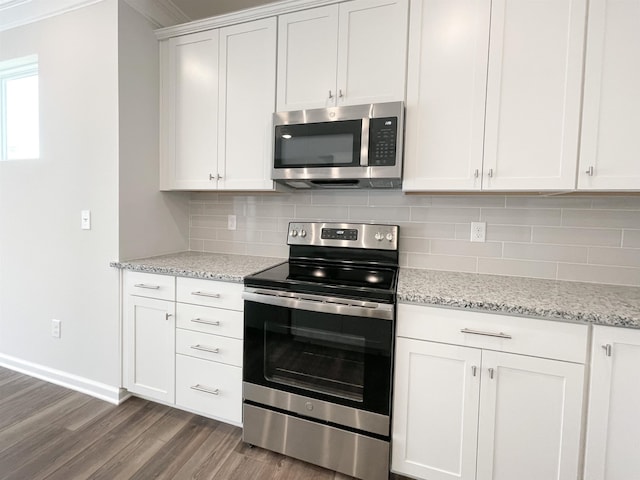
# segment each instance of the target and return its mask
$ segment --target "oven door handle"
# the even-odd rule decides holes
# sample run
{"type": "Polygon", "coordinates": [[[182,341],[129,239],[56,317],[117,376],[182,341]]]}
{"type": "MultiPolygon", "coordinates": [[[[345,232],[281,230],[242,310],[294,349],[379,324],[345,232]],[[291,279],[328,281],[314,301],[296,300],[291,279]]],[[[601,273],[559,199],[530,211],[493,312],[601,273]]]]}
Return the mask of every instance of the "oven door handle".
{"type": "Polygon", "coordinates": [[[298,294],[273,290],[246,288],[242,295],[244,300],[288,308],[332,314],[338,314],[351,316],[375,318],[389,320],[394,320],[394,304],[385,304],[320,296],[316,295],[298,294]]]}

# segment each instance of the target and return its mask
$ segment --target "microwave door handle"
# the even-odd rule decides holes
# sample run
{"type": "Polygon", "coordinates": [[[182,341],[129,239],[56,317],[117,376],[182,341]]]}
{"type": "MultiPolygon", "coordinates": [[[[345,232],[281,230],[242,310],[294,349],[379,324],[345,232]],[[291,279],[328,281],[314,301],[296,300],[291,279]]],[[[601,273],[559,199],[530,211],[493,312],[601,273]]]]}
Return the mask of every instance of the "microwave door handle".
{"type": "Polygon", "coordinates": [[[369,164],[368,153],[369,143],[370,121],[369,117],[362,118],[361,146],[360,157],[360,166],[368,166],[369,164]]]}

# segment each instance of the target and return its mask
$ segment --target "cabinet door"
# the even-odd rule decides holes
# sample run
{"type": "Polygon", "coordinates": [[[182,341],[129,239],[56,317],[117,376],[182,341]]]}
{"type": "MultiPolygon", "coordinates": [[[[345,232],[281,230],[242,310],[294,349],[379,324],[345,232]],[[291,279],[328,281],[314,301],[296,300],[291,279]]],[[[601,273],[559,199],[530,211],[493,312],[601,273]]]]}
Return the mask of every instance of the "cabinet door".
{"type": "Polygon", "coordinates": [[[477,480],[539,480],[543,479],[576,480],[578,476],[583,398],[584,366],[580,364],[488,351],[483,351],[479,430],[477,480]]]}
{"type": "Polygon", "coordinates": [[[175,302],[128,295],[126,299],[124,332],[123,337],[125,387],[130,391],[148,398],[170,403],[174,403],[175,361],[175,302]]]}
{"type": "Polygon", "coordinates": [[[218,30],[213,30],[169,39],[167,44],[163,46],[163,57],[167,57],[166,66],[162,68],[162,94],[161,111],[162,121],[161,156],[162,168],[161,189],[215,189],[217,174],[218,100],[218,30]]]}
{"type": "Polygon", "coordinates": [[[332,5],[283,15],[278,18],[278,26],[277,111],[299,110],[310,108],[321,108],[335,105],[336,93],[336,77],[338,30],[338,5],[332,5]]]}
{"type": "Polygon", "coordinates": [[[408,0],[357,0],[340,4],[339,12],[338,59],[337,85],[338,93],[338,105],[353,105],[380,102],[401,101],[405,100],[405,91],[408,11],[408,0]]]}
{"type": "Polygon", "coordinates": [[[584,38],[586,15],[586,0],[493,0],[492,5],[486,115],[483,189],[496,190],[528,190],[575,189],[579,130],[584,38]]]}
{"type": "Polygon", "coordinates": [[[640,331],[613,327],[594,326],[593,338],[592,364],[586,441],[585,480],[626,480],[640,478],[640,456],[638,456],[638,446],[640,442],[640,411],[637,406],[640,396],[640,378],[638,374],[638,365],[640,365],[640,331]]]}
{"type": "Polygon", "coordinates": [[[402,188],[407,191],[434,190],[479,190],[481,185],[488,50],[491,0],[412,0],[409,36],[408,78],[407,82],[405,172],[402,188]]]}
{"type": "Polygon", "coordinates": [[[247,23],[224,28],[220,32],[220,55],[219,138],[218,161],[220,178],[217,188],[228,190],[272,190],[274,186],[271,178],[272,138],[271,129],[275,100],[276,62],[276,17],[247,23]]]}
{"type": "Polygon", "coordinates": [[[578,189],[613,189],[640,190],[640,97],[638,90],[640,79],[640,0],[589,0],[589,20],[587,40],[580,166],[578,174],[578,189]]]}
{"type": "Polygon", "coordinates": [[[476,449],[479,391],[480,384],[479,377],[481,354],[479,349],[468,348],[403,338],[398,338],[396,349],[392,451],[392,470],[398,473],[431,480],[474,479],[476,467],[476,449]]]}

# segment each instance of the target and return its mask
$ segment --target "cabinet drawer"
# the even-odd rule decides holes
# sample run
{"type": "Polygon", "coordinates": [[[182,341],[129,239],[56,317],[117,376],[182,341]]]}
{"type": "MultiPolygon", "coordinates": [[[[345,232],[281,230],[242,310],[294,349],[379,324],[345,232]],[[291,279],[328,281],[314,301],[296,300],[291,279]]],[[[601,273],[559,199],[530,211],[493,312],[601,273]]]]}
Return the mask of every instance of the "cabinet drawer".
{"type": "Polygon", "coordinates": [[[201,358],[207,360],[219,362],[235,366],[242,366],[242,353],[243,341],[238,339],[220,336],[180,329],[176,330],[176,353],[201,358]]]}
{"type": "Polygon", "coordinates": [[[406,304],[399,304],[398,309],[397,335],[401,337],[412,338],[521,354],[581,363],[585,363],[587,351],[588,325],[521,317],[406,304]]]}
{"type": "Polygon", "coordinates": [[[176,308],[177,320],[177,327],[184,329],[206,333],[241,339],[243,338],[243,312],[239,311],[222,309],[182,303],[178,303],[176,308]]]}
{"type": "Polygon", "coordinates": [[[125,293],[133,295],[172,301],[175,300],[175,276],[162,275],[127,271],[125,273],[125,293]]]}
{"type": "Polygon", "coordinates": [[[242,297],[243,285],[237,283],[225,282],[179,277],[177,280],[177,301],[186,303],[223,308],[232,310],[243,311],[243,302],[242,297]]]}
{"type": "Polygon", "coordinates": [[[242,396],[242,368],[176,354],[176,405],[209,416],[228,421],[237,425],[241,424],[242,396]]]}

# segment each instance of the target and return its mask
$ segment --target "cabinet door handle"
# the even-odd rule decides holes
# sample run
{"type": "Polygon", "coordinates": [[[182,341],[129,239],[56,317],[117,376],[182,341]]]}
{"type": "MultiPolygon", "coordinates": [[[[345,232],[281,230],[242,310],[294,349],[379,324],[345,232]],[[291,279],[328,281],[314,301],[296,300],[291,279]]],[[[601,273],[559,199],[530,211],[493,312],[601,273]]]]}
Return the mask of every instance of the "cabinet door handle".
{"type": "Polygon", "coordinates": [[[192,320],[191,318],[191,322],[209,325],[216,326],[220,326],[220,322],[218,321],[212,321],[204,320],[200,318],[193,318],[192,320]]]}
{"type": "Polygon", "coordinates": [[[462,332],[460,333],[486,336],[502,338],[507,339],[512,339],[512,335],[506,334],[502,332],[497,333],[493,332],[488,332],[464,328],[459,331],[462,332]]]}
{"type": "Polygon", "coordinates": [[[474,376],[474,378],[477,374],[477,365],[476,367],[475,365],[471,367],[472,372],[472,376],[474,376]]]}
{"type": "Polygon", "coordinates": [[[209,174],[209,180],[220,180],[223,178],[220,174],[212,175],[214,174],[209,174]]]}
{"type": "Polygon", "coordinates": [[[329,97],[327,98],[332,99],[333,99],[334,95],[333,96],[332,90],[329,90],[329,97]]]}
{"type": "Polygon", "coordinates": [[[493,168],[490,168],[488,172],[488,177],[491,178],[493,177],[493,168]]]}
{"type": "Polygon", "coordinates": [[[479,176],[479,169],[475,169],[474,174],[474,178],[478,178],[479,176]]]}
{"type": "Polygon", "coordinates": [[[209,347],[197,344],[198,345],[193,345],[189,347],[192,349],[202,351],[210,353],[215,353],[215,354],[219,353],[219,348],[209,347]]]}
{"type": "Polygon", "coordinates": [[[605,355],[609,357],[613,356],[612,355],[612,345],[610,344],[604,344],[606,345],[602,345],[602,347],[605,351],[605,355]]]}
{"type": "Polygon", "coordinates": [[[152,289],[156,290],[160,289],[160,286],[156,285],[142,284],[134,284],[134,287],[148,289],[152,289]]]}
{"type": "Polygon", "coordinates": [[[165,319],[168,321],[173,315],[174,314],[168,313],[165,314],[165,319]]]}
{"type": "Polygon", "coordinates": [[[339,98],[343,98],[344,96],[342,89],[339,89],[339,95],[338,93],[339,98]]]}
{"type": "Polygon", "coordinates": [[[493,379],[494,377],[494,370],[493,368],[489,368],[488,370],[490,379],[493,379]]]}
{"type": "Polygon", "coordinates": [[[219,395],[219,389],[214,389],[198,384],[197,384],[190,387],[191,389],[210,394],[215,395],[219,395]]]}
{"type": "Polygon", "coordinates": [[[587,175],[592,176],[594,175],[594,168],[593,166],[589,166],[589,167],[585,172],[587,175]]]}
{"type": "Polygon", "coordinates": [[[196,292],[191,292],[191,295],[197,296],[201,296],[211,298],[220,298],[221,295],[219,293],[215,293],[199,291],[194,291],[196,292]]]}

